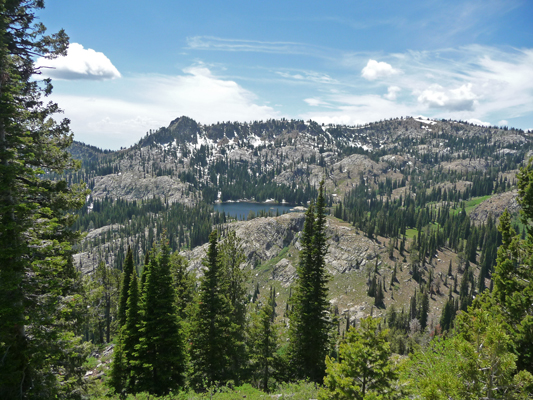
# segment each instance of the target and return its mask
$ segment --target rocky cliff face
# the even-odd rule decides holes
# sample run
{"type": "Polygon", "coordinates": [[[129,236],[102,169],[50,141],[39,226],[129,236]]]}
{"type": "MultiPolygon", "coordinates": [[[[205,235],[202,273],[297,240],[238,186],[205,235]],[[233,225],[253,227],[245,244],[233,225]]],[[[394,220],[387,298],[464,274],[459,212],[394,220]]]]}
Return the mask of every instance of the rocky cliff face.
{"type": "Polygon", "coordinates": [[[191,195],[189,184],[181,182],[177,177],[163,176],[152,177],[138,172],[124,172],[126,173],[110,174],[95,178],[95,184],[92,191],[92,196],[99,198],[108,197],[129,200],[141,200],[150,199],[155,196],[165,199],[170,203],[177,202],[190,206],[194,204],[195,200],[191,195]]]}
{"type": "Polygon", "coordinates": [[[470,215],[470,219],[478,224],[486,222],[490,214],[497,223],[497,221],[506,208],[511,214],[516,214],[520,211],[520,206],[517,201],[518,197],[518,190],[513,190],[508,192],[497,194],[482,202],[471,211],[470,215]]]}
{"type": "MultiPolygon", "coordinates": [[[[246,258],[246,262],[242,268],[252,268],[256,265],[272,259],[278,255],[282,249],[296,243],[302,230],[305,217],[303,213],[289,213],[278,217],[262,218],[258,218],[248,221],[242,221],[224,225],[222,230],[234,230],[237,236],[242,242],[242,248],[246,258]]],[[[195,271],[199,275],[203,271],[202,260],[206,254],[208,243],[189,251],[184,251],[179,253],[189,260],[189,270],[195,271]]]]}
{"type": "MultiPolygon", "coordinates": [[[[297,256],[301,248],[299,238],[306,216],[302,213],[290,213],[278,217],[262,218],[256,218],[250,221],[237,222],[225,225],[223,229],[234,230],[237,236],[242,242],[242,247],[247,260],[243,268],[252,269],[277,257],[284,248],[291,248],[284,257],[271,267],[272,271],[272,279],[280,282],[287,287],[294,279],[296,272],[297,256]]],[[[385,251],[385,247],[377,241],[373,241],[359,233],[350,225],[342,222],[332,217],[327,217],[328,252],[326,258],[326,267],[332,276],[364,268],[369,263],[376,263],[375,258],[385,251]]],[[[197,275],[201,275],[203,270],[202,261],[206,254],[208,243],[189,251],[179,253],[189,260],[189,270],[194,271],[197,275]]]]}

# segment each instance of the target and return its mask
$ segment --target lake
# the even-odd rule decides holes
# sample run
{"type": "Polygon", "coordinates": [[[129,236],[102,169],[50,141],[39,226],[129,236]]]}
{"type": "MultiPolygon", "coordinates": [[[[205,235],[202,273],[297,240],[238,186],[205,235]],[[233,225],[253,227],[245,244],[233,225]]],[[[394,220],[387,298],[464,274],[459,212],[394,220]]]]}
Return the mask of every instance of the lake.
{"type": "Polygon", "coordinates": [[[291,211],[296,206],[283,204],[265,203],[236,202],[227,202],[225,203],[215,203],[213,207],[215,211],[221,212],[225,212],[227,216],[231,216],[240,220],[246,220],[250,212],[253,211],[257,215],[262,211],[267,212],[265,213],[271,212],[274,217],[277,211],[280,215],[291,211]]]}

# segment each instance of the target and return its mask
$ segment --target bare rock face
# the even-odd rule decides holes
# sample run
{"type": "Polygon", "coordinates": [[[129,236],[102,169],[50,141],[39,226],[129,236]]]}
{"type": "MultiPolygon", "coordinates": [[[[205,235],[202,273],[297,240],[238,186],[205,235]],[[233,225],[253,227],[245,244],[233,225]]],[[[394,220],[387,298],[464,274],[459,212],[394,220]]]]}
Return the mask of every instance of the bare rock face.
{"type": "Polygon", "coordinates": [[[520,209],[517,199],[518,199],[518,193],[517,189],[512,191],[506,192],[499,194],[493,196],[479,204],[470,214],[470,219],[477,224],[485,223],[490,215],[497,221],[504,211],[506,209],[512,214],[518,213],[520,209]]]}
{"type": "Polygon", "coordinates": [[[294,279],[296,275],[296,268],[292,265],[290,261],[286,259],[283,259],[277,263],[274,267],[272,274],[272,279],[281,282],[282,286],[287,287],[291,284],[294,279]]]}
{"type": "MultiPolygon", "coordinates": [[[[264,262],[270,260],[278,255],[283,248],[295,243],[298,238],[299,232],[302,230],[305,217],[303,213],[289,213],[278,217],[262,218],[256,218],[252,220],[236,222],[226,225],[225,228],[234,230],[237,237],[242,240],[242,246],[246,259],[246,263],[243,267],[254,265],[257,262],[264,262]]],[[[202,260],[206,255],[208,244],[205,244],[190,251],[184,251],[180,253],[189,260],[189,269],[200,273],[203,268],[202,264],[202,260]]]]}
{"type": "MultiPolygon", "coordinates": [[[[284,247],[293,245],[296,250],[301,250],[300,235],[306,216],[302,213],[290,213],[278,217],[262,218],[228,224],[225,228],[234,229],[237,237],[241,239],[243,250],[247,260],[242,268],[250,268],[258,262],[263,263],[276,257],[284,247]]],[[[339,222],[335,219],[328,217],[326,228],[328,251],[326,257],[326,267],[331,275],[336,275],[363,268],[369,263],[374,263],[377,256],[385,251],[385,247],[355,231],[351,225],[339,222]]],[[[284,286],[288,286],[295,279],[296,269],[290,261],[284,258],[273,267],[272,274],[272,279],[279,281],[284,286]]],[[[208,243],[189,251],[179,253],[189,259],[189,270],[194,271],[199,275],[203,272],[202,260],[206,254],[208,243]]]]}
{"type": "Polygon", "coordinates": [[[480,171],[486,171],[490,164],[490,160],[482,159],[460,159],[449,162],[443,162],[440,166],[443,170],[458,171],[463,173],[467,172],[480,171]]]}
{"type": "MultiPolygon", "coordinates": [[[[74,264],[80,271],[84,275],[90,274],[94,272],[100,261],[104,261],[108,264],[114,260],[115,255],[109,248],[109,244],[107,244],[97,246],[100,252],[98,255],[98,251],[94,251],[90,252],[84,251],[73,255],[74,264]],[[101,254],[105,254],[103,259],[102,260],[101,254]]],[[[117,224],[113,224],[89,231],[82,242],[88,241],[99,240],[102,236],[106,236],[110,230],[111,236],[124,226],[117,224]]]]}
{"type": "Polygon", "coordinates": [[[141,174],[128,172],[121,174],[111,174],[95,178],[95,186],[92,192],[92,196],[99,198],[107,196],[113,198],[119,198],[127,200],[132,200],[149,199],[155,196],[165,198],[170,202],[179,202],[190,207],[194,205],[194,201],[189,195],[189,185],[169,176],[145,177],[141,174]]]}
{"type": "Polygon", "coordinates": [[[356,233],[354,228],[346,224],[338,224],[331,219],[328,219],[327,229],[326,233],[328,238],[328,252],[326,256],[326,265],[329,272],[333,275],[345,273],[357,269],[364,268],[368,262],[373,262],[378,255],[386,249],[381,245],[360,233],[356,233]]]}

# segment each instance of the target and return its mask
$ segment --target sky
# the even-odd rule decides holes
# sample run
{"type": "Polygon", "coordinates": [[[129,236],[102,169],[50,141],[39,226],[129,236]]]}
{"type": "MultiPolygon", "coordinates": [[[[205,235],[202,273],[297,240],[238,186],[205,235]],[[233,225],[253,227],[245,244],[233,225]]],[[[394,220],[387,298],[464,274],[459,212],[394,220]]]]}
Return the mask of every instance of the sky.
{"type": "Polygon", "coordinates": [[[322,0],[259,1],[93,0],[89,1],[47,0],[38,17],[51,34],[63,28],[70,37],[69,55],[53,60],[37,58],[42,77],[52,77],[54,88],[52,97],[70,120],[75,139],[105,149],[117,149],[134,144],[148,132],[167,125],[177,117],[188,116],[203,124],[230,121],[245,122],[275,118],[313,120],[320,123],[357,125],[406,115],[462,120],[482,125],[508,126],[528,130],[533,126],[533,0],[458,0],[436,1],[362,0],[326,2],[322,0]]]}

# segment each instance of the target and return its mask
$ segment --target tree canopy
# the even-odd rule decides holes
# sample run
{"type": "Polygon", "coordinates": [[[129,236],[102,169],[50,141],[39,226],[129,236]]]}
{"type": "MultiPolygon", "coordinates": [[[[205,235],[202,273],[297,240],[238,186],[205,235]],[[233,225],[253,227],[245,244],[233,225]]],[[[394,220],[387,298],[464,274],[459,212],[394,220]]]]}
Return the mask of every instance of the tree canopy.
{"type": "Polygon", "coordinates": [[[57,104],[44,101],[52,89],[50,79],[38,80],[39,69],[34,64],[35,57],[53,58],[66,53],[68,38],[63,30],[48,36],[44,25],[36,22],[36,12],[45,6],[42,0],[23,1],[11,0],[0,3],[0,397],[13,399],[66,397],[73,398],[81,396],[77,387],[81,381],[81,364],[84,360],[84,352],[78,338],[82,301],[79,277],[72,263],[72,245],[79,238],[79,234],[69,229],[74,219],[70,211],[82,206],[86,194],[83,186],[69,187],[65,179],[53,180],[42,178],[45,171],[60,173],[77,165],[65,150],[72,142],[68,119],[56,122],[52,117],[60,111],[57,104]]]}

